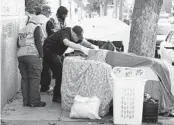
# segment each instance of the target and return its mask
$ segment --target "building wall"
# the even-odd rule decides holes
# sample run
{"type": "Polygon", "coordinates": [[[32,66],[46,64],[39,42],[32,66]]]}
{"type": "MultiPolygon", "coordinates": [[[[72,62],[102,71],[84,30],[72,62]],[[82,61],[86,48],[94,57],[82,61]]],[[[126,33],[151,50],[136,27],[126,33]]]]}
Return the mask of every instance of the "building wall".
{"type": "Polygon", "coordinates": [[[1,107],[3,107],[16,93],[19,90],[20,86],[20,77],[18,69],[18,63],[16,55],[17,48],[16,44],[17,34],[20,28],[24,26],[25,24],[26,17],[24,16],[25,14],[25,5],[24,0],[1,0],[1,5],[0,3],[1,9],[0,18],[1,16],[0,25],[0,30],[1,30],[0,34],[1,42],[1,67],[1,107]]]}

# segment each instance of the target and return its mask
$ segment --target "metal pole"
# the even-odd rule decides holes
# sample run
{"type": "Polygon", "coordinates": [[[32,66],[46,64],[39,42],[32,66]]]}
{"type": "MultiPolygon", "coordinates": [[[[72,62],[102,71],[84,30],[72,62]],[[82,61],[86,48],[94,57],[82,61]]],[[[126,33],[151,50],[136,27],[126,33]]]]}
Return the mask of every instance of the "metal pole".
{"type": "Polygon", "coordinates": [[[70,19],[71,24],[72,22],[72,6],[71,8],[72,4],[71,0],[69,0],[69,7],[70,19]]]}
{"type": "Polygon", "coordinates": [[[62,4],[62,1],[60,0],[59,1],[59,6],[63,5],[62,4]]]}
{"type": "Polygon", "coordinates": [[[122,20],[123,20],[123,1],[121,0],[120,1],[119,14],[119,19],[122,20]]]}
{"type": "Polygon", "coordinates": [[[118,10],[118,0],[113,0],[114,6],[114,17],[117,18],[118,17],[118,13],[117,15],[118,11],[117,8],[118,10]]]}
{"type": "Polygon", "coordinates": [[[101,3],[100,6],[100,16],[103,16],[103,9],[102,11],[103,7],[101,3]]]}

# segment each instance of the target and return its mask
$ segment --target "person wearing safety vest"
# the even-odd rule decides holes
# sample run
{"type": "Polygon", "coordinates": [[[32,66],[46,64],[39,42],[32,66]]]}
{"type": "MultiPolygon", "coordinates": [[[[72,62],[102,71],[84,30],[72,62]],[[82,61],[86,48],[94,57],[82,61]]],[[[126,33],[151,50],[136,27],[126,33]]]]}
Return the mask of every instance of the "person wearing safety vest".
{"type": "Polygon", "coordinates": [[[41,41],[43,36],[42,33],[40,25],[36,24],[37,20],[35,20],[32,18],[31,18],[28,23],[25,27],[21,29],[18,35],[17,46],[18,48],[17,55],[19,63],[19,68],[21,76],[21,85],[23,100],[23,106],[38,107],[42,107],[46,106],[46,103],[41,101],[40,92],[40,87],[39,82],[40,84],[40,79],[42,68],[42,60],[43,56],[42,43],[41,41]]]}
{"type": "MultiPolygon", "coordinates": [[[[51,11],[49,6],[46,5],[41,8],[39,7],[35,8],[36,10],[36,16],[34,17],[38,24],[41,24],[41,28],[44,35],[42,42],[43,45],[44,40],[55,32],[54,31],[53,29],[55,29],[54,23],[49,18],[49,14],[50,16],[51,11]]],[[[47,63],[46,64],[44,60],[42,61],[42,65],[43,69],[42,67],[41,77],[40,84],[41,86],[40,91],[42,92],[51,91],[54,89],[52,88],[48,88],[50,87],[46,85],[50,85],[51,81],[51,71],[47,63]]]]}

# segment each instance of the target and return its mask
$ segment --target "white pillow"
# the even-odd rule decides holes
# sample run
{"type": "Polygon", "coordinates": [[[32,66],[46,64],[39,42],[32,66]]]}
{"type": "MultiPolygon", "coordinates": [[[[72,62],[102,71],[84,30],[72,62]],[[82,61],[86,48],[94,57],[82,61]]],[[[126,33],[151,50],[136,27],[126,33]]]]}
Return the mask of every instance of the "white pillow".
{"type": "Polygon", "coordinates": [[[97,119],[101,119],[98,114],[100,105],[101,103],[100,99],[95,96],[91,97],[92,98],[85,97],[79,96],[81,95],[76,95],[74,99],[74,103],[72,107],[71,106],[70,118],[82,118],[97,119]]]}

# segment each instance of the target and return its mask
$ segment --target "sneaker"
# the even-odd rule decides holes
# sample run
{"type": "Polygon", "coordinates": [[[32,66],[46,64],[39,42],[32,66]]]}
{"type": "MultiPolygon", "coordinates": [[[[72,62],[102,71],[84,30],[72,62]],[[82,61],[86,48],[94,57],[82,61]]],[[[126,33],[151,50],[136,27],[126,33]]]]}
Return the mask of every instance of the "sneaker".
{"type": "Polygon", "coordinates": [[[46,105],[46,103],[41,101],[37,104],[29,104],[30,107],[45,107],[46,105]]]}
{"type": "Polygon", "coordinates": [[[40,89],[40,92],[46,92],[50,89],[40,89]]]}
{"type": "Polygon", "coordinates": [[[60,98],[53,97],[52,102],[61,103],[61,98],[59,97],[60,98]]]}
{"type": "Polygon", "coordinates": [[[50,89],[40,89],[40,92],[46,92],[50,93],[53,92],[53,87],[48,88],[50,89]]]}
{"type": "Polygon", "coordinates": [[[49,90],[46,91],[49,93],[53,92],[54,88],[52,87],[50,87],[49,90]]]}

